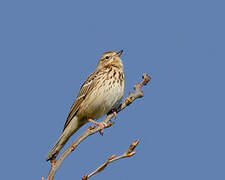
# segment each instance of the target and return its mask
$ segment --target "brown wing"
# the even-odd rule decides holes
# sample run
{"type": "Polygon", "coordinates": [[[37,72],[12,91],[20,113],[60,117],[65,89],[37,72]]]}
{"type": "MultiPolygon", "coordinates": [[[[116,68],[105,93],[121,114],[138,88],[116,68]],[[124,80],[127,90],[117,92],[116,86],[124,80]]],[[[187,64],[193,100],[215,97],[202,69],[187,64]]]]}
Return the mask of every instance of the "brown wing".
{"type": "Polygon", "coordinates": [[[96,72],[93,72],[93,73],[89,75],[89,76],[83,84],[80,89],[79,93],[74,102],[71,108],[66,121],[64,127],[63,132],[65,129],[76,114],[81,104],[85,98],[88,93],[93,89],[94,85],[93,85],[95,81],[96,77],[96,72]]]}

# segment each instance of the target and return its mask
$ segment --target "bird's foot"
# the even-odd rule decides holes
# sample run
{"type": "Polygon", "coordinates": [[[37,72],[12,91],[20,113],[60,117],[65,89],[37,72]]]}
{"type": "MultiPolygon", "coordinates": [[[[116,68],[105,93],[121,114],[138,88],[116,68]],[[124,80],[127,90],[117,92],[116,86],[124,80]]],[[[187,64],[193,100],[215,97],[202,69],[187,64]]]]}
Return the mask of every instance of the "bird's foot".
{"type": "Polygon", "coordinates": [[[104,128],[108,125],[104,122],[99,122],[95,121],[92,119],[88,119],[88,121],[93,123],[100,128],[99,133],[101,133],[99,134],[103,136],[104,132],[104,128]]]}

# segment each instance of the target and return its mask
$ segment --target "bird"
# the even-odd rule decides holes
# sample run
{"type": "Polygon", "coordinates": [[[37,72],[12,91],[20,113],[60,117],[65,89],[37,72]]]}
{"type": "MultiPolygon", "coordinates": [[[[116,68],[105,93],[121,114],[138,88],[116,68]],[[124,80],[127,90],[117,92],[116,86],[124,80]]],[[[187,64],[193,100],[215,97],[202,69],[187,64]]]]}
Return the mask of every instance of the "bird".
{"type": "Polygon", "coordinates": [[[72,135],[82,126],[87,122],[91,122],[100,127],[100,134],[104,135],[103,134],[103,130],[106,123],[94,121],[111,112],[116,114],[116,110],[119,106],[123,97],[124,93],[124,85],[125,79],[123,69],[123,64],[120,56],[123,54],[123,50],[118,52],[114,51],[110,51],[104,52],[99,60],[96,69],[88,77],[84,82],[81,87],[79,92],[73,104],[70,109],[68,116],[64,125],[63,131],[61,135],[56,143],[52,148],[46,157],[46,161],[55,159],[60,151],[72,135]]]}

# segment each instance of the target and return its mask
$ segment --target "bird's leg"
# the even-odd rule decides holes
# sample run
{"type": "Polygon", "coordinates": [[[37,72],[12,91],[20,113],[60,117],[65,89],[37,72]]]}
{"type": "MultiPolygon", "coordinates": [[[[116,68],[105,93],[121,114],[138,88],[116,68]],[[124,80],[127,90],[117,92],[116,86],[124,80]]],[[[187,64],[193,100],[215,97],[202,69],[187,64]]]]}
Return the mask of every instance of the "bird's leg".
{"type": "Polygon", "coordinates": [[[117,113],[117,109],[113,109],[111,110],[106,114],[108,115],[112,113],[113,113],[114,118],[116,118],[117,113]]]}
{"type": "Polygon", "coordinates": [[[116,118],[117,112],[118,111],[114,110],[112,111],[114,118],[116,118]]]}
{"type": "Polygon", "coordinates": [[[108,125],[104,122],[99,122],[92,120],[94,119],[87,118],[88,121],[93,123],[100,128],[99,132],[102,136],[104,133],[104,128],[108,125]]]}

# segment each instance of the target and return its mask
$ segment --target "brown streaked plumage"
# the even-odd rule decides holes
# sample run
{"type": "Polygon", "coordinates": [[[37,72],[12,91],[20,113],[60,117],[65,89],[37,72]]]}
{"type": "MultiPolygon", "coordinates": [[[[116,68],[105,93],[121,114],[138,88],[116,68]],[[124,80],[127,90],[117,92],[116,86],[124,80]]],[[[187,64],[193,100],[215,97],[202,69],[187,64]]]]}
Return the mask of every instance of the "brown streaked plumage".
{"type": "Polygon", "coordinates": [[[123,96],[124,92],[124,82],[123,65],[120,57],[123,51],[118,52],[112,51],[108,51],[103,54],[100,59],[97,66],[96,70],[88,76],[88,77],[81,87],[80,91],[73,104],[71,108],[66,121],[64,127],[62,134],[55,145],[48,154],[46,160],[54,159],[70,137],[72,135],[84,124],[90,119],[94,120],[99,118],[103,116],[112,110],[117,108],[123,96]]]}

